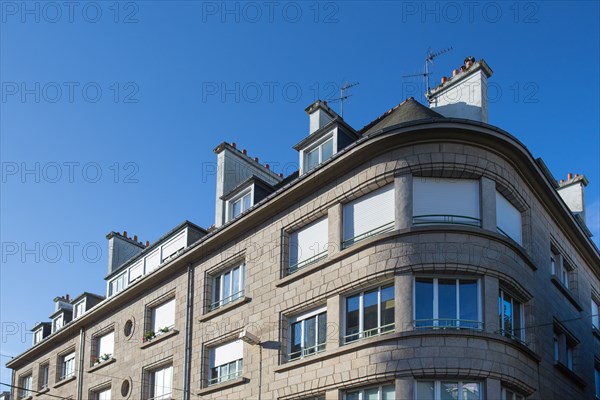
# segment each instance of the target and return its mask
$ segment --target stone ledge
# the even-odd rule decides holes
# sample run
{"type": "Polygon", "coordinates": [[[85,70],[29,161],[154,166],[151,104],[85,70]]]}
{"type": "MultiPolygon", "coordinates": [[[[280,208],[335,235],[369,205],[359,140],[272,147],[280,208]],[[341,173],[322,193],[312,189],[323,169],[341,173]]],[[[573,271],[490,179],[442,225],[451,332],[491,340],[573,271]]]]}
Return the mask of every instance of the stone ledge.
{"type": "Polygon", "coordinates": [[[148,341],[147,341],[140,345],[140,349],[144,349],[149,347],[157,343],[167,339],[178,334],[179,330],[173,329],[168,332],[159,335],[148,341]]]}
{"type": "Polygon", "coordinates": [[[558,362],[554,364],[555,368],[557,369],[564,375],[570,379],[578,385],[583,388],[587,386],[586,382],[576,373],[570,369],[565,365],[562,362],[558,362]]]}
{"type": "Polygon", "coordinates": [[[48,387],[41,389],[38,391],[37,391],[35,395],[38,396],[39,396],[46,393],[50,391],[50,388],[48,387]]]}
{"type": "Polygon", "coordinates": [[[249,379],[242,377],[223,382],[203,388],[197,391],[196,395],[201,396],[218,391],[222,390],[249,382],[249,379]]]}
{"type": "Polygon", "coordinates": [[[210,311],[203,315],[198,318],[198,322],[204,322],[217,316],[221,314],[229,311],[251,301],[251,298],[247,297],[248,296],[243,296],[243,297],[214,310],[210,311]]]}
{"type": "Polygon", "coordinates": [[[111,358],[107,360],[97,364],[95,364],[88,369],[86,373],[90,373],[100,369],[106,366],[115,362],[116,362],[116,359],[115,358],[111,358]]]}
{"type": "Polygon", "coordinates": [[[64,379],[54,384],[53,388],[57,388],[62,386],[66,384],[75,380],[76,380],[76,376],[74,375],[72,376],[64,379]]]}
{"type": "Polygon", "coordinates": [[[562,284],[556,275],[554,275],[550,277],[551,281],[561,292],[573,305],[579,312],[583,311],[583,308],[579,302],[574,296],[571,291],[562,284]]]}

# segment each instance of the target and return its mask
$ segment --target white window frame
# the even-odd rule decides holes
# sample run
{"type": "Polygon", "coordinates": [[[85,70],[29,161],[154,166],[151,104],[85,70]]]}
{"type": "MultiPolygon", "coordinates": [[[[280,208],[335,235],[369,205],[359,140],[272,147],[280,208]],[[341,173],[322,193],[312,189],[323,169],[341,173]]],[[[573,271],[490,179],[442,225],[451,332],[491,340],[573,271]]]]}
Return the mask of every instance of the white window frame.
{"type": "Polygon", "coordinates": [[[291,274],[307,266],[315,263],[327,257],[328,251],[328,247],[329,223],[328,216],[324,216],[297,229],[289,234],[289,260],[288,273],[291,274]],[[314,240],[306,246],[300,246],[298,239],[299,234],[315,227],[318,224],[324,224],[326,232],[324,239],[324,244],[314,240]],[[305,258],[301,261],[291,264],[294,258],[292,256],[293,252],[298,252],[294,259],[297,261],[303,251],[310,251],[314,254],[311,257],[305,258]]]}
{"type": "Polygon", "coordinates": [[[484,400],[483,387],[482,382],[475,380],[463,380],[459,381],[450,379],[444,380],[418,379],[420,380],[415,380],[414,387],[414,393],[415,399],[418,399],[418,382],[434,382],[434,400],[438,400],[441,398],[441,394],[442,382],[447,383],[456,383],[458,387],[458,393],[460,394],[458,398],[462,399],[462,390],[464,384],[474,384],[472,383],[478,384],[479,400],[484,400]]]}
{"type": "Polygon", "coordinates": [[[112,296],[116,295],[124,290],[128,287],[128,269],[120,274],[116,277],[109,281],[108,290],[108,297],[112,297],[112,296]],[[112,287],[116,284],[116,288],[112,287]]]}
{"type": "Polygon", "coordinates": [[[209,348],[209,357],[208,380],[208,386],[214,385],[241,377],[243,373],[243,341],[239,340],[236,340],[220,343],[209,348]],[[215,353],[217,348],[230,344],[237,341],[239,341],[242,348],[242,358],[237,359],[223,364],[216,365],[215,358],[216,358],[215,353]],[[213,371],[216,368],[218,371],[215,377],[213,371]],[[227,372],[225,375],[223,372],[227,366],[227,372]],[[234,372],[230,372],[232,367],[233,367],[234,372]]]}
{"type": "Polygon", "coordinates": [[[416,330],[420,328],[416,326],[416,310],[417,306],[416,297],[416,283],[418,279],[429,279],[433,280],[433,327],[420,327],[423,329],[477,329],[469,326],[462,327],[461,325],[451,326],[439,325],[439,299],[438,282],[440,279],[445,280],[455,280],[457,287],[456,305],[457,313],[457,323],[460,319],[460,282],[462,280],[477,280],[477,294],[478,322],[480,328],[476,328],[479,330],[483,329],[482,295],[481,278],[477,277],[463,276],[458,277],[452,276],[424,276],[416,276],[413,280],[413,319],[416,330]]]}
{"type": "Polygon", "coordinates": [[[75,351],[73,351],[60,356],[60,371],[59,380],[63,380],[75,376],[75,351]]]}
{"type": "Polygon", "coordinates": [[[226,204],[227,204],[226,209],[227,216],[226,220],[228,222],[236,218],[243,213],[249,209],[253,207],[254,191],[254,183],[249,188],[245,189],[234,197],[228,200],[226,204]],[[233,216],[233,205],[238,202],[241,202],[240,209],[240,214],[233,216]],[[246,208],[244,208],[244,203],[243,199],[247,196],[249,196],[249,206],[246,208]]]}
{"type": "Polygon", "coordinates": [[[64,316],[62,313],[54,318],[53,317],[52,326],[52,331],[53,333],[59,331],[64,325],[64,316]]]}
{"type": "Polygon", "coordinates": [[[43,336],[43,326],[33,332],[33,345],[35,345],[39,343],[44,339],[43,336]]]}
{"type": "Polygon", "coordinates": [[[111,387],[104,387],[102,388],[94,391],[94,400],[111,400],[111,387]]]}
{"type": "Polygon", "coordinates": [[[173,364],[168,364],[152,369],[147,372],[148,380],[148,392],[149,400],[171,400],[173,391],[173,364]],[[170,370],[170,383],[168,387],[164,383],[160,387],[163,389],[161,394],[157,394],[157,374],[161,373],[163,375],[162,378],[164,381],[164,376],[167,370],[170,370]],[[166,388],[170,389],[170,393],[165,391],[166,388]]]}
{"type": "Polygon", "coordinates": [[[394,288],[394,301],[396,300],[395,295],[395,285],[393,281],[389,283],[346,295],[343,299],[343,310],[342,327],[344,335],[342,337],[343,345],[356,342],[366,338],[378,336],[393,332],[395,328],[395,314],[397,310],[394,303],[394,323],[383,326],[381,326],[381,290],[390,287],[394,288]],[[374,291],[372,290],[377,289],[377,302],[378,306],[377,310],[378,326],[370,330],[376,330],[376,333],[365,336],[364,325],[364,293],[374,291]],[[352,334],[347,334],[347,316],[348,312],[347,307],[347,298],[358,296],[359,296],[359,331],[352,334]],[[353,340],[348,340],[346,339],[352,336],[358,336],[358,338],[353,340]]]}
{"type": "Polygon", "coordinates": [[[525,309],[524,303],[514,296],[511,292],[507,292],[502,288],[500,288],[499,299],[499,304],[500,330],[501,334],[505,335],[508,333],[512,338],[517,340],[523,343],[525,342],[525,334],[524,330],[525,322],[525,317],[524,313],[525,309]],[[514,326],[514,306],[515,302],[519,303],[520,314],[519,323],[521,328],[518,336],[509,332],[506,332],[504,324],[504,312],[503,307],[505,294],[509,296],[511,299],[510,303],[511,307],[511,318],[513,321],[513,328],[514,326]]]}
{"type": "Polygon", "coordinates": [[[332,155],[328,159],[333,157],[337,152],[337,135],[334,129],[332,131],[322,137],[321,139],[302,150],[301,159],[301,170],[303,174],[312,170],[316,168],[324,162],[322,153],[323,149],[323,145],[330,140],[332,140],[332,155]],[[318,152],[318,161],[316,165],[312,168],[308,169],[307,166],[308,156],[311,152],[317,150],[318,152]]]}
{"type": "Polygon", "coordinates": [[[591,313],[592,327],[597,330],[600,329],[600,314],[599,316],[600,310],[600,302],[596,300],[596,296],[592,294],[591,303],[591,313]]]}
{"type": "Polygon", "coordinates": [[[176,317],[176,297],[172,296],[173,297],[166,298],[162,301],[156,303],[149,306],[148,309],[150,319],[149,330],[153,331],[156,336],[158,336],[171,330],[175,327],[176,317]],[[172,302],[173,312],[172,318],[173,318],[172,324],[165,326],[157,326],[156,316],[156,312],[158,308],[165,307],[172,302]],[[161,329],[169,329],[165,332],[161,331],[161,329]]]}
{"type": "Polygon", "coordinates": [[[33,384],[33,377],[32,373],[28,373],[20,378],[20,382],[19,383],[20,389],[19,398],[23,399],[32,396],[33,384]]]}
{"type": "Polygon", "coordinates": [[[502,387],[501,394],[501,400],[525,400],[524,396],[517,393],[513,390],[502,387]]]}
{"type": "Polygon", "coordinates": [[[86,298],[83,298],[83,299],[79,301],[73,305],[73,319],[76,319],[82,316],[86,311],[86,298]],[[83,307],[81,313],[78,313],[78,307],[81,306],[83,307]]]}
{"type": "Polygon", "coordinates": [[[93,363],[99,363],[110,360],[114,356],[115,334],[115,330],[109,330],[111,331],[106,331],[96,335],[93,337],[95,342],[93,358],[93,363]],[[106,349],[101,348],[101,344],[103,340],[110,336],[112,337],[112,343],[110,347],[112,351],[108,352],[107,353],[106,349]],[[99,359],[99,362],[95,361],[99,359]]]}
{"type": "Polygon", "coordinates": [[[215,310],[244,297],[245,291],[246,265],[245,263],[241,263],[229,268],[225,269],[212,277],[212,288],[211,303],[209,306],[209,311],[215,310]],[[227,274],[230,274],[229,283],[229,291],[230,295],[223,299],[224,286],[223,285],[224,281],[223,277],[227,274]],[[238,283],[239,291],[236,293],[232,293],[234,285],[233,279],[231,279],[234,270],[239,269],[238,278],[238,283]],[[219,294],[219,300],[217,300],[217,290],[219,294]],[[217,281],[219,286],[217,289],[217,281]]]}
{"type": "Polygon", "coordinates": [[[49,362],[46,362],[40,365],[39,385],[39,388],[43,390],[49,387],[50,375],[50,366],[49,362]]]}
{"type": "MultiPolygon", "coordinates": [[[[317,343],[313,348],[305,348],[304,338],[305,336],[305,321],[312,317],[325,313],[325,318],[327,318],[327,307],[323,306],[315,310],[294,317],[289,320],[288,329],[289,334],[288,343],[288,361],[305,358],[304,357],[317,354],[326,350],[327,338],[327,332],[325,335],[325,341],[322,343],[317,343]],[[292,326],[297,323],[301,323],[301,349],[299,357],[292,357],[295,353],[291,353],[292,345],[292,326]],[[314,348],[314,352],[308,354],[307,350],[310,350],[314,348]]],[[[319,323],[319,319],[315,318],[315,341],[318,341],[319,323]]],[[[327,326],[327,322],[325,322],[326,328],[327,326]]]]}
{"type": "Polygon", "coordinates": [[[387,388],[391,387],[394,388],[394,400],[395,398],[395,385],[394,383],[390,383],[385,385],[371,386],[354,390],[348,390],[344,392],[343,399],[346,400],[348,399],[350,394],[358,393],[358,400],[364,400],[364,393],[366,390],[378,388],[378,400],[382,400],[383,396],[383,388],[387,388]]]}

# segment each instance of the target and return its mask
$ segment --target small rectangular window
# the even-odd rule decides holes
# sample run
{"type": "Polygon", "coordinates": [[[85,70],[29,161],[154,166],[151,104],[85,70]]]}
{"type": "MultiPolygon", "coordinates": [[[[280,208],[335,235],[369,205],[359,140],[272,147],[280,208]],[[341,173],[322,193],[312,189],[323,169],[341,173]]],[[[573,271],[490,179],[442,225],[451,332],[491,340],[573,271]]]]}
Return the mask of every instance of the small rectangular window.
{"type": "Polygon", "coordinates": [[[381,335],[390,332],[394,331],[395,326],[394,307],[394,286],[391,285],[377,288],[350,296],[346,298],[345,317],[345,334],[343,340],[345,344],[369,337],[381,335]]]}
{"type": "Polygon", "coordinates": [[[229,201],[229,216],[228,220],[232,220],[247,210],[252,206],[252,189],[238,197],[229,201]]]}
{"type": "Polygon", "coordinates": [[[113,356],[114,352],[114,331],[112,331],[96,337],[93,339],[95,340],[94,353],[92,356],[92,365],[99,364],[106,361],[110,360],[113,356]]]}
{"type": "Polygon", "coordinates": [[[75,351],[65,355],[61,357],[61,361],[59,365],[60,367],[60,380],[66,379],[74,376],[75,370],[75,351]]]}
{"type": "Polygon", "coordinates": [[[523,328],[524,324],[524,307],[522,303],[518,301],[512,296],[503,290],[500,290],[499,299],[499,319],[500,333],[507,337],[523,342],[524,340],[524,332],[523,328]]]}
{"type": "Polygon", "coordinates": [[[241,377],[243,366],[243,342],[240,340],[236,340],[231,342],[213,347],[210,351],[209,380],[209,386],[241,377]]]}
{"type": "Polygon", "coordinates": [[[148,386],[149,398],[152,400],[170,400],[172,397],[172,381],[173,369],[172,365],[167,365],[151,371],[148,374],[148,386]]]}
{"type": "Polygon", "coordinates": [[[175,324],[175,298],[171,298],[171,299],[151,308],[151,321],[150,330],[157,335],[167,332],[173,328],[175,324]]]}
{"type": "Polygon", "coordinates": [[[20,391],[20,398],[26,398],[32,395],[32,375],[30,374],[21,378],[20,383],[21,388],[20,391]]]}
{"type": "Polygon", "coordinates": [[[109,296],[113,296],[124,290],[128,285],[128,279],[127,272],[124,272],[117,277],[110,281],[109,286],[109,296]]]}
{"type": "Polygon", "coordinates": [[[56,332],[62,328],[64,324],[63,321],[64,321],[63,316],[62,314],[53,319],[52,325],[52,329],[53,333],[56,332]]]}
{"type": "Polygon", "coordinates": [[[570,370],[574,370],[574,364],[575,350],[578,343],[577,339],[561,325],[555,322],[553,339],[554,353],[554,362],[563,366],[570,370]]]}
{"type": "Polygon", "coordinates": [[[594,370],[595,392],[595,395],[596,399],[600,399],[600,368],[597,364],[594,370]]]}
{"type": "Polygon", "coordinates": [[[41,329],[36,330],[33,335],[33,345],[34,345],[42,341],[43,339],[43,328],[39,328],[41,329]]]}
{"type": "Polygon", "coordinates": [[[521,395],[511,390],[504,388],[502,388],[502,400],[524,400],[524,396],[521,395]]]}
{"type": "Polygon", "coordinates": [[[301,315],[292,319],[290,323],[290,350],[288,357],[290,361],[325,351],[326,345],[327,313],[326,308],[322,308],[315,311],[301,315]]]}
{"type": "Polygon", "coordinates": [[[304,158],[303,173],[311,170],[320,164],[333,156],[334,150],[333,142],[333,138],[329,138],[317,145],[313,148],[309,150],[304,150],[304,158]]]}
{"type": "Polygon", "coordinates": [[[39,379],[39,388],[42,390],[48,388],[49,384],[49,363],[47,362],[41,365],[40,365],[38,381],[39,379]]]}
{"type": "Polygon", "coordinates": [[[209,311],[212,311],[243,297],[245,292],[245,263],[226,270],[213,278],[212,297],[212,302],[209,306],[209,311]]]}
{"type": "Polygon", "coordinates": [[[96,391],[94,394],[94,400],[111,400],[111,388],[106,388],[96,391]]]}
{"type": "Polygon", "coordinates": [[[80,317],[85,313],[86,301],[87,300],[83,299],[75,304],[73,308],[73,318],[75,319],[80,317]]]}

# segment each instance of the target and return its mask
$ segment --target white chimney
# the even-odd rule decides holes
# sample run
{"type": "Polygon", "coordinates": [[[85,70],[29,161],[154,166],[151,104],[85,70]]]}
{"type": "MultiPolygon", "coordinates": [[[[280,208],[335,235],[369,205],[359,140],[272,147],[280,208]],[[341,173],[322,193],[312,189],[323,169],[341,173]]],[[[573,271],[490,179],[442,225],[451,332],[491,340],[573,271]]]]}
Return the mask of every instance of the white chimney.
{"type": "Polygon", "coordinates": [[[309,116],[309,135],[315,132],[332,121],[335,115],[337,115],[331,108],[330,109],[325,101],[318,100],[312,104],[305,109],[305,111],[309,116]]]}
{"type": "Polygon", "coordinates": [[[581,175],[569,173],[566,181],[561,179],[557,191],[572,213],[579,215],[584,223],[586,222],[584,195],[584,188],[588,185],[588,181],[584,175],[581,175]]]}
{"type": "Polygon", "coordinates": [[[438,87],[434,88],[428,96],[431,110],[432,109],[446,117],[453,118],[462,118],[488,123],[488,110],[487,79],[494,73],[483,59],[479,61],[475,61],[474,57],[467,57],[463,66],[458,70],[454,70],[451,77],[443,77],[442,82],[438,87]]]}

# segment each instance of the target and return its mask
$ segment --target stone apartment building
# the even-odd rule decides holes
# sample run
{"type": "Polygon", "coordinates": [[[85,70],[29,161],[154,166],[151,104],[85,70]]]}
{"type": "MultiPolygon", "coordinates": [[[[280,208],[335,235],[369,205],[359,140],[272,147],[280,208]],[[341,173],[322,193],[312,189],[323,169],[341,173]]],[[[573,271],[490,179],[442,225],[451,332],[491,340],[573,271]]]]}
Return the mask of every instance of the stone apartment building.
{"type": "Polygon", "coordinates": [[[320,100],[308,107],[309,134],[297,144],[300,171],[287,177],[276,174],[233,144],[222,143],[215,149],[218,169],[214,226],[206,230],[186,220],[152,244],[115,232],[110,232],[106,298],[86,292],[75,298],[57,297],[51,320],[33,328],[33,347],[11,360],[13,399],[196,399],[459,400],[592,399],[599,397],[600,371],[600,255],[586,226],[583,193],[587,180],[581,174],[556,182],[540,158],[536,159],[516,137],[487,123],[487,80],[493,73],[485,61],[468,58],[463,66],[429,93],[430,108],[409,98],[357,131],[320,100]]]}

